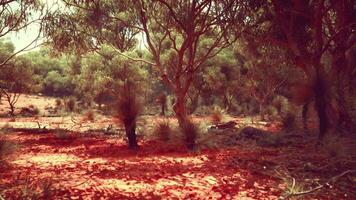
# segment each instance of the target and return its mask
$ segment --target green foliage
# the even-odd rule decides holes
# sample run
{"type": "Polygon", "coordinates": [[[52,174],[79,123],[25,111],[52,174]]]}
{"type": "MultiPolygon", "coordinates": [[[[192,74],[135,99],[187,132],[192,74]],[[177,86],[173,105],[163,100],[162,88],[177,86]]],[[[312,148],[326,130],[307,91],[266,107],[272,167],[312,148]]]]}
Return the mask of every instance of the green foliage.
{"type": "Polygon", "coordinates": [[[119,55],[111,48],[104,46],[99,53],[89,53],[82,61],[81,72],[77,77],[77,96],[80,96],[88,104],[94,101],[100,106],[103,104],[109,104],[114,103],[114,101],[118,92],[123,85],[125,81],[133,82],[140,88],[140,92],[145,93],[150,90],[151,85],[148,81],[149,73],[148,75],[147,67],[126,59],[119,55]]]}
{"type": "Polygon", "coordinates": [[[20,56],[21,57],[17,57],[7,64],[10,66],[4,68],[4,67],[0,68],[0,87],[5,93],[4,89],[7,92],[17,93],[30,92],[33,83],[32,74],[33,74],[32,65],[30,61],[24,57],[20,56]]]}

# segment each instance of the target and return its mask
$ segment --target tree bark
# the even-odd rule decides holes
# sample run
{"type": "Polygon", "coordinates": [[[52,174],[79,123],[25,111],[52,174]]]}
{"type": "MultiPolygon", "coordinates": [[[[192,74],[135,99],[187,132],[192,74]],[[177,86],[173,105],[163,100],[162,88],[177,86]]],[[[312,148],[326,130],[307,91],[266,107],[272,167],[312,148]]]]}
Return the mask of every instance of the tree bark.
{"type": "Polygon", "coordinates": [[[325,84],[319,72],[316,73],[316,78],[314,90],[315,98],[315,105],[317,113],[319,120],[319,141],[323,139],[329,126],[329,122],[326,110],[327,109],[326,92],[325,84]]]}
{"type": "Polygon", "coordinates": [[[302,115],[303,126],[304,130],[307,130],[308,129],[307,122],[308,118],[307,113],[308,115],[309,106],[310,102],[306,102],[303,106],[302,115]]]}
{"type": "Polygon", "coordinates": [[[137,149],[138,147],[136,133],[136,122],[124,122],[125,130],[128,141],[129,148],[132,149],[137,149]]]}
{"type": "Polygon", "coordinates": [[[185,106],[185,94],[181,92],[176,92],[176,97],[175,102],[173,106],[173,109],[175,113],[178,120],[179,126],[181,127],[183,126],[185,121],[187,118],[187,116],[185,106]]]}

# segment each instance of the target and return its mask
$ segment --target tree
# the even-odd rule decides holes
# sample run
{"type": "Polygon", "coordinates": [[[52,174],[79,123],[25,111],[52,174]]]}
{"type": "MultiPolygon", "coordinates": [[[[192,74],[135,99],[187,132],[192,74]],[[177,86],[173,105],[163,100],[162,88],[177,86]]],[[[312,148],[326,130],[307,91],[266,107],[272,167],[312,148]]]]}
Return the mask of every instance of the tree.
{"type": "Polygon", "coordinates": [[[273,29],[281,32],[277,37],[272,38],[276,41],[281,43],[287,45],[294,55],[297,66],[303,69],[305,73],[312,83],[316,109],[319,119],[320,138],[323,138],[328,127],[332,125],[326,110],[331,109],[331,99],[337,99],[340,116],[339,120],[350,122],[347,110],[344,106],[343,101],[344,95],[342,94],[345,88],[341,77],[345,77],[349,72],[346,63],[345,52],[351,47],[346,45],[346,41],[353,35],[356,27],[354,2],[349,0],[337,1],[284,1],[274,0],[272,3],[275,17],[273,29]],[[334,85],[338,88],[337,97],[333,91],[334,85]],[[332,62],[327,61],[328,55],[332,55],[332,62]]]}
{"type": "Polygon", "coordinates": [[[34,75],[33,80],[34,78],[36,88],[35,92],[40,92],[46,95],[51,96],[69,96],[74,94],[75,87],[74,82],[71,77],[70,70],[70,65],[67,61],[66,56],[54,57],[56,56],[51,55],[49,47],[43,47],[37,51],[32,51],[27,53],[23,55],[32,62],[34,75]]]}
{"type": "Polygon", "coordinates": [[[250,11],[246,5],[242,2],[231,0],[222,1],[212,0],[201,1],[195,0],[188,1],[184,0],[132,1],[95,1],[81,3],[77,1],[65,0],[68,10],[51,19],[46,28],[46,32],[57,49],[74,49],[79,53],[94,49],[105,43],[112,45],[122,55],[128,57],[123,51],[131,49],[137,40],[136,34],[143,33],[144,41],[151,55],[151,60],[147,61],[140,58],[131,58],[132,60],[144,62],[154,65],[163,81],[175,95],[175,102],[173,109],[181,126],[187,117],[186,108],[186,96],[196,73],[208,59],[213,57],[236,40],[236,30],[244,29],[234,29],[232,25],[240,25],[249,26],[254,23],[247,16],[250,11]]]}
{"type": "Polygon", "coordinates": [[[348,103],[344,101],[351,86],[350,84],[352,67],[348,67],[346,57],[347,52],[356,43],[352,39],[355,33],[355,8],[353,0],[336,1],[332,0],[303,0],[299,1],[293,0],[275,0],[269,1],[265,0],[255,4],[258,8],[260,17],[259,23],[252,29],[248,29],[248,34],[256,41],[264,41],[268,40],[272,44],[286,48],[292,53],[295,65],[304,71],[307,82],[311,83],[312,93],[314,97],[315,105],[319,120],[319,135],[321,140],[329,127],[334,125],[330,119],[328,112],[338,113],[339,124],[352,124],[350,119],[348,103]],[[333,105],[333,101],[337,101],[337,106],[333,105]]]}
{"type": "Polygon", "coordinates": [[[27,59],[23,57],[17,57],[9,62],[8,61],[9,68],[0,68],[0,92],[6,99],[9,105],[10,109],[10,114],[15,116],[15,106],[21,94],[25,92],[30,92],[32,84],[32,72],[33,74],[31,62],[27,59]]]}

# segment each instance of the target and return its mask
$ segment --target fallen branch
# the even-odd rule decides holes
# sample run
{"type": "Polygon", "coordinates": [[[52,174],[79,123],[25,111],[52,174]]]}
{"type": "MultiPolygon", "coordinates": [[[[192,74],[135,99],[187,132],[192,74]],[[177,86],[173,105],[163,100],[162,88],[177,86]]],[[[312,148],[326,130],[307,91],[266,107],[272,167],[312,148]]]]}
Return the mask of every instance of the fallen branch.
{"type": "Polygon", "coordinates": [[[295,179],[293,177],[293,185],[291,191],[284,199],[287,199],[293,196],[299,196],[309,194],[321,189],[325,187],[326,186],[330,185],[331,183],[335,183],[338,179],[350,173],[355,173],[356,171],[356,170],[347,170],[340,174],[331,178],[327,182],[309,190],[298,192],[294,192],[295,179]]]}

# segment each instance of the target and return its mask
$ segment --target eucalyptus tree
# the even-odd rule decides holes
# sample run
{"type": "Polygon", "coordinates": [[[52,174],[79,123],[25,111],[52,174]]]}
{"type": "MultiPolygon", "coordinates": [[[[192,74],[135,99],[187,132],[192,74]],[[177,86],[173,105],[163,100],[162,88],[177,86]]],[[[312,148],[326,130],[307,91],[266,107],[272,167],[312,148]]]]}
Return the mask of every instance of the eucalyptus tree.
{"type": "Polygon", "coordinates": [[[250,1],[256,8],[255,15],[260,16],[257,25],[252,29],[248,29],[248,34],[243,35],[250,40],[263,43],[269,41],[271,45],[279,46],[288,50],[296,67],[303,70],[307,82],[310,87],[313,98],[306,98],[307,102],[314,98],[315,106],[319,120],[320,139],[322,138],[330,126],[334,126],[335,121],[340,125],[352,125],[352,117],[350,117],[350,101],[347,97],[351,95],[352,81],[354,81],[355,67],[351,65],[353,59],[349,59],[355,46],[356,12],[355,2],[352,0],[280,0],[265,0],[263,1],[250,1]],[[334,116],[336,116],[336,120],[329,119],[334,116]],[[333,115],[327,114],[333,111],[333,115]]]}
{"type": "Polygon", "coordinates": [[[225,48],[231,45],[245,28],[256,22],[247,18],[251,11],[249,4],[244,1],[226,0],[222,1],[214,0],[152,0],[130,1],[114,1],[110,0],[100,1],[88,1],[64,0],[65,8],[50,20],[46,29],[46,33],[56,48],[62,50],[75,50],[79,53],[97,49],[103,44],[107,43],[116,49],[118,53],[133,60],[147,63],[154,66],[163,82],[171,89],[175,96],[175,103],[173,108],[180,124],[184,122],[187,116],[186,107],[186,99],[187,93],[198,70],[203,67],[205,62],[216,55],[225,48]],[[150,59],[135,58],[128,56],[125,52],[134,48],[139,40],[151,54],[150,59]],[[238,25],[242,26],[236,29],[238,25]]]}
{"type": "Polygon", "coordinates": [[[354,37],[356,28],[356,9],[355,2],[351,0],[346,0],[336,1],[332,0],[296,1],[291,0],[287,1],[276,0],[272,0],[271,4],[273,19],[272,27],[270,26],[271,33],[269,38],[274,42],[288,47],[295,57],[295,64],[303,70],[311,83],[314,96],[316,109],[319,119],[320,138],[323,137],[328,127],[332,125],[327,110],[334,110],[334,114],[339,115],[339,124],[345,123],[348,125],[352,124],[345,98],[345,92],[349,90],[353,67],[347,65],[347,61],[346,56],[348,51],[355,43],[354,37]],[[331,104],[334,99],[337,103],[337,108],[331,104]]]}
{"type": "MultiPolygon", "coordinates": [[[[9,67],[0,68],[0,96],[3,96],[9,105],[10,111],[8,112],[12,115],[15,115],[15,106],[18,100],[22,93],[26,92],[30,92],[32,86],[33,80],[32,78],[33,70],[31,61],[23,56],[18,56],[13,59],[9,60],[7,64],[9,67]]],[[[12,43],[0,40],[0,62],[8,58],[8,56],[13,54],[15,49],[12,43]]]]}

